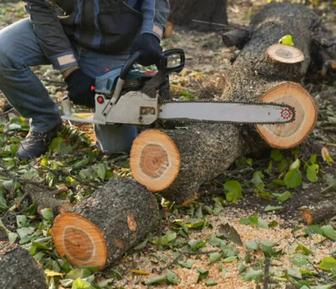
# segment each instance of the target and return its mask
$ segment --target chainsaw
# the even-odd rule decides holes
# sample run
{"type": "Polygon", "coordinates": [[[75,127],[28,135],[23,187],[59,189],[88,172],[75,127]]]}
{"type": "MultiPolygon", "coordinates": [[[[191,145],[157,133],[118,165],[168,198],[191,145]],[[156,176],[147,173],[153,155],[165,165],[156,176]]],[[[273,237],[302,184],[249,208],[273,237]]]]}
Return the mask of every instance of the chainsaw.
{"type": "Polygon", "coordinates": [[[141,71],[134,68],[141,53],[137,52],[131,55],[124,65],[96,78],[95,95],[95,109],[93,113],[86,114],[73,112],[70,100],[66,98],[62,101],[63,113],[63,120],[82,123],[89,123],[102,125],[117,124],[150,125],[159,120],[166,120],[212,122],[248,124],[283,124],[292,122],[295,118],[295,109],[287,104],[267,103],[252,103],[209,101],[176,101],[168,99],[167,92],[167,80],[172,73],[179,73],[183,70],[185,63],[185,55],[182,49],[173,49],[163,52],[162,61],[155,71],[141,71]]]}

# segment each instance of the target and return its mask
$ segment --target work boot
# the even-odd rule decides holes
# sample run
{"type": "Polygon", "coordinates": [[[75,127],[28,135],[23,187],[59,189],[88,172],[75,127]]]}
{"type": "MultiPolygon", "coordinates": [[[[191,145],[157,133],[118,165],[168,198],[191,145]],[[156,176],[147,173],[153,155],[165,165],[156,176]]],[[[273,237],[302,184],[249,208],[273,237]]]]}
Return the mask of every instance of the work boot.
{"type": "Polygon", "coordinates": [[[57,134],[58,131],[61,127],[61,125],[57,125],[56,127],[49,131],[44,133],[42,133],[31,130],[29,132],[25,138],[20,144],[19,148],[17,152],[17,157],[22,160],[34,159],[40,156],[46,152],[47,152],[49,146],[52,140],[57,134]]]}

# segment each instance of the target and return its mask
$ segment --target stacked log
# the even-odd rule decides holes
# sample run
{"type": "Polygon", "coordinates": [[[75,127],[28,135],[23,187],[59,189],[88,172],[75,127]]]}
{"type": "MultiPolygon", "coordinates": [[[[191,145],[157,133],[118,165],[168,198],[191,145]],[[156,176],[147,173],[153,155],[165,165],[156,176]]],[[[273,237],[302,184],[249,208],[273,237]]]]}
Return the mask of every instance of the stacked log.
{"type": "MultiPolygon", "coordinates": [[[[228,73],[229,84],[223,92],[222,100],[227,101],[284,103],[294,108],[296,112],[296,120],[288,124],[274,125],[257,125],[258,132],[269,145],[277,148],[286,149],[296,146],[303,142],[315,126],[317,115],[317,111],[314,101],[310,95],[299,83],[305,76],[311,62],[311,56],[310,51],[313,40],[312,35],[318,27],[319,19],[317,15],[305,6],[286,4],[271,4],[262,9],[251,21],[249,37],[228,73]],[[274,47],[282,37],[289,34],[294,38],[296,50],[299,54],[293,52],[293,48],[285,45],[274,47]]],[[[153,192],[160,192],[169,199],[181,203],[188,203],[196,198],[201,185],[221,174],[241,155],[253,150],[264,149],[263,145],[251,148],[250,143],[255,143],[253,139],[242,137],[240,126],[231,124],[191,124],[186,128],[144,132],[135,140],[131,153],[131,168],[134,178],[153,192]]]]}

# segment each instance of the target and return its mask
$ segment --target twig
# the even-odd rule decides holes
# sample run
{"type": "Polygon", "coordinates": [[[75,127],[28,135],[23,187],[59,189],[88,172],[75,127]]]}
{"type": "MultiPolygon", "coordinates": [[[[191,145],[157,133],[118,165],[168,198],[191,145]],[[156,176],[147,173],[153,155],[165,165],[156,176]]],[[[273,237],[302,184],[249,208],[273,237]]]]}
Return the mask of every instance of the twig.
{"type": "Polygon", "coordinates": [[[213,253],[218,253],[222,251],[218,250],[214,249],[215,250],[201,251],[193,252],[181,251],[181,253],[184,253],[182,254],[192,256],[203,255],[207,255],[213,253]]]}
{"type": "Polygon", "coordinates": [[[171,268],[170,267],[174,265],[178,262],[181,257],[183,257],[183,253],[181,252],[179,252],[177,256],[170,262],[164,267],[162,267],[159,271],[160,275],[164,270],[171,268]]]}
{"type": "Polygon", "coordinates": [[[265,257],[264,266],[265,264],[264,272],[264,276],[263,289],[267,289],[269,288],[270,280],[270,271],[271,259],[269,257],[265,257]]]}

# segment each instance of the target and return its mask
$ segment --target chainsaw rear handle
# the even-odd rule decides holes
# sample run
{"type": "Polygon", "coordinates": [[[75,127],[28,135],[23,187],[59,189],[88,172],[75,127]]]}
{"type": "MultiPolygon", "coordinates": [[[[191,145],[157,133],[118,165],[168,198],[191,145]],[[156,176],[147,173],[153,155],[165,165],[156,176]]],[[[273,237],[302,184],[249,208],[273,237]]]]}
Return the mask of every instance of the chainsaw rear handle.
{"type": "MultiPolygon", "coordinates": [[[[170,74],[175,72],[178,73],[182,71],[185,65],[185,54],[183,50],[181,49],[171,49],[163,52],[161,58],[159,65],[157,65],[159,71],[161,71],[165,73],[166,74],[170,74]],[[172,57],[173,56],[177,56],[179,60],[179,65],[177,66],[172,67],[168,67],[168,62],[170,57],[172,57]]],[[[134,64],[136,64],[141,54],[139,51],[137,51],[131,55],[125,63],[121,71],[120,75],[120,79],[122,80],[126,80],[128,74],[132,68],[134,64]]]]}
{"type": "MultiPolygon", "coordinates": [[[[183,49],[170,49],[165,51],[164,51],[162,55],[163,55],[162,60],[164,64],[164,66],[163,71],[167,74],[175,73],[179,73],[184,69],[185,63],[185,54],[183,49]],[[179,59],[179,65],[171,67],[169,67],[169,58],[176,56],[177,56],[177,59],[179,59]]],[[[160,70],[160,66],[158,69],[160,70]]]]}

